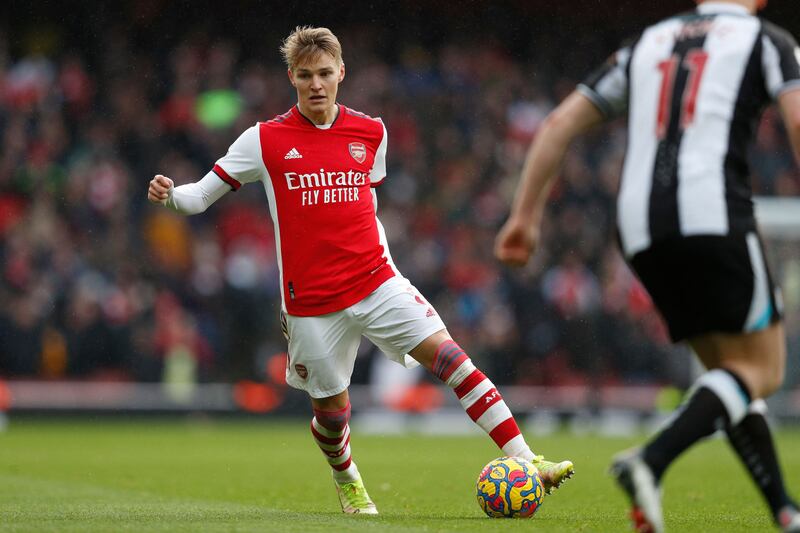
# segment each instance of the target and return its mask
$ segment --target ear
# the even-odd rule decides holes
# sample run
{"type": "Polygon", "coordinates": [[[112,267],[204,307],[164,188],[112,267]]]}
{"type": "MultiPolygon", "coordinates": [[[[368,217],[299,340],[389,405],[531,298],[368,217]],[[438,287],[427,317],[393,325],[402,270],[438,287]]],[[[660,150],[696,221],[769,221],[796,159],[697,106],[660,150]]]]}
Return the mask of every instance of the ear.
{"type": "Polygon", "coordinates": [[[296,83],[294,78],[293,73],[291,69],[287,69],[287,74],[291,84],[294,87],[296,87],[296,83]]]}
{"type": "Polygon", "coordinates": [[[345,77],[345,66],[343,62],[342,63],[340,66],[340,70],[339,73],[338,82],[342,82],[345,77]]]}

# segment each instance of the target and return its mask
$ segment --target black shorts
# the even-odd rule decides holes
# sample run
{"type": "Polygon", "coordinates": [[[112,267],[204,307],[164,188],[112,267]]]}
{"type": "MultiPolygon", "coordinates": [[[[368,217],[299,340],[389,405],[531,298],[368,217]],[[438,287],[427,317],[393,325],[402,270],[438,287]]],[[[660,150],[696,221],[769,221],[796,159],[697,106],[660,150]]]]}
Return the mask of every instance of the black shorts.
{"type": "Polygon", "coordinates": [[[742,235],[718,236],[691,236],[664,240],[633,256],[630,263],[667,323],[672,340],[677,341],[712,332],[736,333],[760,330],[781,319],[780,297],[774,286],[759,237],[755,232],[742,235]]]}

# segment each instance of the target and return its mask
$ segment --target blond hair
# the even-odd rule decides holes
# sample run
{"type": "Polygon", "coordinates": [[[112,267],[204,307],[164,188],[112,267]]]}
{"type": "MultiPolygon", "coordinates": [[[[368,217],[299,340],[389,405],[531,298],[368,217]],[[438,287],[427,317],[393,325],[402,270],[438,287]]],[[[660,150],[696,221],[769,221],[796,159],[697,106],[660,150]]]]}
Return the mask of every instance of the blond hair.
{"type": "Polygon", "coordinates": [[[290,70],[310,59],[314,59],[322,53],[326,53],[335,59],[338,64],[342,64],[342,52],[341,45],[338,39],[327,27],[298,26],[284,41],[280,50],[287,65],[290,70]]]}

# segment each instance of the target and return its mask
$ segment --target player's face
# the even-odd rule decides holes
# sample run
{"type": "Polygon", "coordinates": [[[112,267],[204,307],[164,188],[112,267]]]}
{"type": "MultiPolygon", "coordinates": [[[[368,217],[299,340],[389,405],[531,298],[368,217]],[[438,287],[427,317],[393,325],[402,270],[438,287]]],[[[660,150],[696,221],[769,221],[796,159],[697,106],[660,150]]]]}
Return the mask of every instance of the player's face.
{"type": "Polygon", "coordinates": [[[326,123],[332,121],[335,114],[336,97],[339,83],[343,80],[345,73],[344,64],[338,62],[331,56],[325,53],[321,53],[298,65],[288,72],[291,83],[296,88],[300,110],[305,115],[318,123],[326,123]]]}

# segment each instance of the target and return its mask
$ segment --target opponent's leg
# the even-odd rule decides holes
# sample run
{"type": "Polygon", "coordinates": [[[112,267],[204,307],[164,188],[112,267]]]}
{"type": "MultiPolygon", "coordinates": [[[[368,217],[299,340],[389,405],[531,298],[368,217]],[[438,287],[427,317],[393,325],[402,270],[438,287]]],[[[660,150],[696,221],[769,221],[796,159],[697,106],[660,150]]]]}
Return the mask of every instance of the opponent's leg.
{"type": "MultiPolygon", "coordinates": [[[[770,429],[765,417],[766,405],[761,399],[751,404],[744,418],[737,424],[729,424],[725,428],[729,441],[769,506],[775,522],[787,530],[800,529],[800,520],[796,503],[790,498],[785,487],[770,429]]],[[[734,336],[718,335],[700,340],[695,348],[717,359],[719,365],[733,369],[745,379],[758,398],[765,398],[778,389],[783,382],[786,356],[785,337],[782,323],[775,323],[767,328],[751,334],[734,336]]]]}
{"type": "Polygon", "coordinates": [[[548,493],[574,474],[573,464],[569,461],[554,463],[534,454],[525,440],[510,410],[494,385],[472,362],[459,345],[452,340],[444,329],[430,336],[409,353],[443,382],[452,388],[469,417],[488,434],[504,454],[525,459],[537,466],[548,493]]]}
{"type": "Polygon", "coordinates": [[[699,440],[712,434],[730,423],[738,424],[743,418],[750,402],[750,393],[736,374],[722,369],[714,369],[702,375],[689,392],[686,400],[669,421],[642,449],[624,453],[615,457],[612,467],[612,472],[622,489],[629,495],[632,505],[632,518],[638,531],[647,532],[663,532],[663,522],[660,493],[660,480],[667,467],[684,451],[699,440]]]}
{"type": "MultiPolygon", "coordinates": [[[[751,403],[745,416],[738,424],[728,424],[725,429],[730,444],[739,457],[769,506],[775,522],[788,530],[793,521],[795,529],[800,531],[800,520],[796,504],[789,496],[784,483],[770,429],[766,419],[767,404],[759,399],[751,403]]],[[[727,357],[721,353],[716,354],[722,365],[735,366],[742,375],[746,375],[753,386],[759,388],[759,397],[766,397],[779,388],[784,376],[786,353],[782,323],[777,323],[759,332],[734,341],[738,345],[730,348],[730,339],[716,339],[716,347],[704,346],[706,352],[713,353],[712,349],[728,351],[731,355],[727,357]],[[738,352],[743,352],[740,361],[734,357],[738,352]],[[754,365],[758,367],[757,372],[749,368],[754,365]]]]}
{"type": "Polygon", "coordinates": [[[616,457],[612,466],[612,472],[623,490],[629,495],[633,507],[632,516],[638,531],[663,531],[663,522],[660,499],[660,480],[667,467],[684,451],[699,440],[712,434],[718,429],[722,429],[729,423],[740,423],[750,402],[750,394],[738,376],[726,370],[714,369],[702,375],[690,391],[684,404],[677,410],[668,424],[647,443],[641,451],[627,452],[616,457]]]}
{"type": "Polygon", "coordinates": [[[739,376],[732,372],[721,369],[714,369],[701,376],[692,388],[684,405],[680,408],[667,426],[646,444],[642,452],[643,459],[652,470],[655,480],[659,482],[664,472],[674,459],[693,444],[730,424],[738,424],[743,419],[750,402],[750,393],[739,376]]]}
{"type": "MultiPolygon", "coordinates": [[[[684,451],[699,440],[719,430],[738,426],[744,421],[753,396],[772,393],[778,386],[783,374],[774,370],[783,366],[774,358],[782,358],[778,340],[783,331],[776,325],[758,332],[743,334],[709,334],[691,341],[692,347],[709,371],[700,377],[687,395],[687,399],[665,426],[642,449],[622,454],[615,459],[612,470],[622,487],[631,497],[634,508],[634,518],[644,531],[660,531],[663,527],[660,502],[660,480],[668,466],[684,451]]],[[[766,445],[759,436],[762,446],[766,445]]]]}
{"type": "MultiPolygon", "coordinates": [[[[730,443],[768,504],[776,522],[782,526],[788,525],[797,513],[797,507],[788,494],[786,490],[769,426],[765,417],[767,410],[767,404],[760,399],[751,403],[747,414],[738,425],[726,427],[726,432],[730,443]]],[[[800,527],[800,519],[797,526],[800,527]]]]}
{"type": "Polygon", "coordinates": [[[338,395],[321,399],[311,399],[315,417],[311,420],[311,432],[317,444],[325,456],[331,469],[343,512],[350,514],[378,514],[376,507],[368,495],[355,463],[351,457],[349,420],[351,412],[348,392],[346,390],[338,395]]]}

